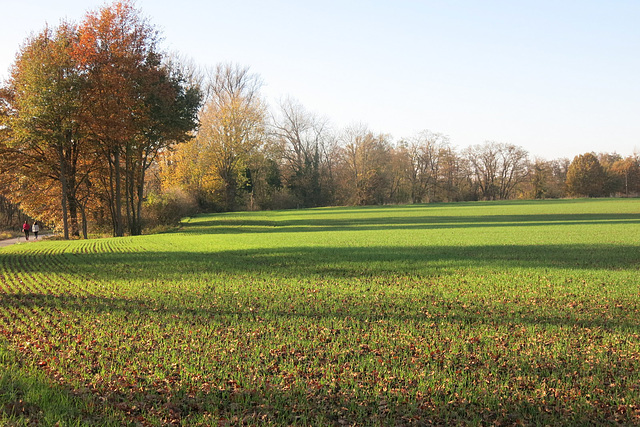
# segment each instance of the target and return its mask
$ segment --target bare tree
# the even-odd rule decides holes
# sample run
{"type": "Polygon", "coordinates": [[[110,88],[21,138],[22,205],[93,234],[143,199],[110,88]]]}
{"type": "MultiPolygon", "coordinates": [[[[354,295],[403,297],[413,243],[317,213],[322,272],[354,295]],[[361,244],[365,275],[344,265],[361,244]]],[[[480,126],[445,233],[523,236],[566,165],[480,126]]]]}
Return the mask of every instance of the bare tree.
{"type": "Polygon", "coordinates": [[[515,187],[526,177],[527,171],[528,154],[523,148],[513,145],[488,141],[483,144],[469,147],[466,152],[474,177],[482,198],[489,200],[510,198],[515,187]]]}
{"type": "Polygon", "coordinates": [[[408,171],[409,177],[411,184],[411,198],[413,203],[433,201],[436,196],[439,174],[440,176],[440,155],[443,149],[449,146],[449,138],[445,135],[425,130],[417,135],[417,136],[406,141],[407,153],[410,163],[410,167],[408,171]]]}
{"type": "Polygon", "coordinates": [[[440,198],[444,201],[459,201],[467,199],[471,193],[472,183],[471,174],[468,160],[454,149],[450,146],[445,146],[440,149],[439,157],[440,185],[440,198]]]}
{"type": "Polygon", "coordinates": [[[326,147],[329,139],[327,121],[319,118],[305,110],[301,104],[289,98],[280,103],[279,117],[273,117],[272,134],[281,149],[286,185],[303,207],[319,206],[325,203],[327,199],[322,188],[323,162],[327,152],[326,147]]]}

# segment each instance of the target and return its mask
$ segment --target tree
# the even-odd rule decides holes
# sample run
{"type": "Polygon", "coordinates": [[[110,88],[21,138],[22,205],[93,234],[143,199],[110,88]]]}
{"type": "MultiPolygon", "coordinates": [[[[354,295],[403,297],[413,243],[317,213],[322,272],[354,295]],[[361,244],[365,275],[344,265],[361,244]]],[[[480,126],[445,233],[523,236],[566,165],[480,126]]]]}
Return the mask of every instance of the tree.
{"type": "Polygon", "coordinates": [[[586,154],[576,156],[569,166],[567,173],[567,189],[569,193],[574,196],[597,197],[604,195],[605,185],[605,173],[596,155],[592,153],[584,153],[586,154]]]}
{"type": "Polygon", "coordinates": [[[21,223],[21,213],[18,206],[10,201],[4,196],[0,195],[0,224],[4,227],[15,227],[21,223]]]}
{"type": "Polygon", "coordinates": [[[141,214],[146,172],[156,160],[158,154],[173,144],[187,140],[197,123],[197,113],[201,99],[199,89],[191,86],[177,69],[162,63],[163,55],[156,49],[157,33],[141,16],[129,1],[115,3],[88,14],[80,26],[64,23],[54,29],[47,28],[27,41],[19,53],[9,81],[0,91],[1,166],[14,178],[3,188],[34,217],[45,216],[49,222],[61,222],[66,237],[79,234],[78,214],[82,215],[82,234],[87,237],[87,210],[91,208],[94,218],[106,209],[112,222],[114,235],[121,236],[127,224],[130,234],[141,234],[141,214]],[[52,207],[48,200],[57,200],[58,208],[52,207]],[[126,210],[126,224],[122,216],[123,203],[126,210]],[[44,196],[36,199],[32,194],[44,196]]]}
{"type": "Polygon", "coordinates": [[[549,161],[537,158],[529,165],[528,180],[528,186],[524,193],[525,197],[537,199],[554,198],[564,197],[566,192],[565,190],[566,174],[567,169],[570,162],[566,159],[560,159],[549,161]]]}
{"type": "Polygon", "coordinates": [[[363,127],[352,127],[345,131],[343,137],[344,144],[341,149],[342,177],[343,189],[346,193],[342,196],[347,203],[359,205],[376,204],[382,204],[388,201],[390,177],[390,145],[388,135],[375,135],[363,127]]]}
{"type": "Polygon", "coordinates": [[[620,191],[627,197],[640,192],[640,161],[638,156],[629,156],[625,158],[616,160],[611,166],[610,169],[611,174],[617,176],[621,186],[620,191]]]}
{"type": "Polygon", "coordinates": [[[289,98],[280,104],[280,116],[273,119],[272,134],[280,148],[282,158],[284,162],[284,169],[286,184],[297,201],[299,206],[306,207],[322,206],[327,200],[326,191],[322,186],[322,180],[321,176],[324,172],[322,169],[321,156],[324,151],[326,138],[326,120],[321,120],[314,115],[308,112],[298,103],[289,98]]]}
{"type": "Polygon", "coordinates": [[[467,159],[459,154],[458,151],[450,146],[445,146],[440,149],[439,158],[440,181],[441,181],[439,198],[444,201],[458,201],[471,199],[472,192],[472,182],[470,170],[467,159]]]}
{"type": "Polygon", "coordinates": [[[105,6],[92,13],[88,13],[80,27],[76,55],[89,82],[85,97],[87,101],[86,118],[89,133],[97,151],[105,161],[103,172],[98,175],[102,199],[109,207],[114,236],[124,235],[124,223],[122,215],[123,187],[122,156],[126,155],[130,144],[134,142],[136,137],[136,118],[146,114],[143,98],[139,96],[137,84],[141,81],[141,71],[146,70],[148,61],[157,62],[157,54],[155,49],[157,34],[139,15],[130,2],[118,2],[110,6],[105,6]]]}
{"type": "Polygon", "coordinates": [[[127,215],[130,233],[134,235],[141,234],[142,228],[141,212],[144,195],[146,171],[155,163],[159,153],[169,148],[174,144],[184,142],[191,138],[191,131],[197,127],[197,114],[201,99],[199,87],[190,86],[179,70],[156,64],[152,65],[140,83],[141,91],[147,111],[145,115],[138,118],[136,122],[137,134],[134,141],[126,146],[127,215]]]}
{"type": "Polygon", "coordinates": [[[190,195],[197,203],[200,209],[210,209],[210,195],[219,188],[219,181],[207,161],[208,156],[204,151],[204,147],[200,144],[200,140],[197,138],[178,146],[173,149],[162,152],[160,158],[160,176],[162,192],[173,192],[177,189],[190,195]]]}
{"type": "Polygon", "coordinates": [[[194,143],[201,154],[201,159],[208,166],[221,187],[223,208],[227,210],[235,210],[237,201],[236,197],[250,158],[264,142],[266,113],[265,108],[259,96],[260,81],[257,75],[250,74],[249,69],[229,64],[222,64],[217,66],[209,87],[210,98],[206,103],[200,117],[201,126],[194,143]]]}
{"type": "Polygon", "coordinates": [[[390,148],[389,155],[389,198],[388,202],[396,204],[407,203],[411,203],[412,187],[409,178],[411,175],[411,163],[406,144],[403,140],[390,148]]]}
{"type": "Polygon", "coordinates": [[[610,196],[623,192],[625,188],[625,183],[622,174],[617,173],[613,168],[614,164],[623,160],[622,156],[616,153],[599,153],[597,156],[599,162],[602,167],[605,176],[603,190],[603,195],[610,196]]]}
{"type": "Polygon", "coordinates": [[[567,174],[571,161],[567,158],[561,158],[550,161],[550,166],[552,173],[553,180],[552,183],[552,191],[555,196],[553,197],[565,197],[567,194],[567,189],[566,182],[567,174]]]}
{"type": "Polygon", "coordinates": [[[511,198],[514,188],[526,178],[528,157],[527,152],[523,149],[514,145],[497,143],[488,140],[485,144],[472,146],[467,149],[467,156],[482,198],[489,200],[511,198]]]}
{"type": "Polygon", "coordinates": [[[449,146],[449,140],[447,136],[426,130],[405,142],[408,157],[410,164],[408,171],[408,177],[411,184],[411,199],[413,203],[419,203],[432,200],[436,197],[438,180],[440,173],[439,169],[440,165],[439,158],[443,148],[449,146]]]}
{"type": "Polygon", "coordinates": [[[199,88],[190,86],[179,70],[161,63],[163,56],[157,49],[158,33],[127,0],[88,14],[79,29],[78,41],[75,52],[88,83],[85,97],[85,123],[96,150],[105,161],[102,173],[96,175],[97,187],[110,210],[114,235],[122,236],[124,232],[123,201],[130,234],[141,234],[141,214],[146,172],[161,151],[173,144],[188,140],[197,123],[197,112],[201,100],[199,88]]]}
{"type": "Polygon", "coordinates": [[[60,196],[51,200],[59,200],[64,237],[69,238],[68,222],[70,213],[73,235],[78,233],[76,193],[80,179],[82,163],[89,164],[81,126],[81,93],[84,87],[84,79],[72,54],[72,48],[76,39],[75,26],[64,22],[55,29],[47,28],[27,41],[17,57],[7,86],[3,92],[3,125],[6,132],[4,161],[12,164],[14,176],[22,178],[14,181],[11,196],[15,198],[36,217],[44,212],[37,212],[28,193],[53,193],[57,187],[60,196]]]}

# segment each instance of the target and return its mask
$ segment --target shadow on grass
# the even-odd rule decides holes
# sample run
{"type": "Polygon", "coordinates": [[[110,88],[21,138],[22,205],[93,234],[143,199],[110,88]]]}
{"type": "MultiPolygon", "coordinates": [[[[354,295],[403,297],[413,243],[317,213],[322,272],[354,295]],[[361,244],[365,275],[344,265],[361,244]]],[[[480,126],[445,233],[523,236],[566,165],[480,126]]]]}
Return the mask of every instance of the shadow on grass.
{"type": "Polygon", "coordinates": [[[411,391],[404,396],[398,391],[394,392],[399,401],[392,401],[385,395],[365,400],[350,395],[337,388],[326,387],[321,390],[283,390],[218,392],[216,397],[208,396],[206,402],[215,404],[214,409],[223,413],[238,413],[237,422],[244,421],[244,425],[298,425],[321,426],[368,425],[376,426],[437,425],[592,425],[637,420],[633,413],[625,413],[625,408],[602,406],[598,408],[585,403],[579,404],[569,399],[557,403],[493,396],[488,403],[483,397],[473,402],[475,396],[462,396],[457,393],[433,390],[418,397],[411,397],[411,391]],[[234,407],[236,400],[244,403],[234,407]],[[616,410],[622,410],[616,419],[616,410]],[[235,408],[228,412],[226,408],[235,408]]]}
{"type": "MultiPolygon", "coordinates": [[[[416,397],[408,390],[393,392],[389,395],[361,398],[356,397],[353,390],[333,386],[283,387],[274,386],[249,389],[232,387],[195,393],[180,385],[174,386],[170,394],[166,395],[151,388],[140,387],[136,393],[113,389],[97,402],[93,414],[83,413],[77,408],[89,404],[62,386],[37,381],[34,377],[26,378],[24,373],[14,372],[0,376],[0,421],[5,425],[83,425],[90,426],[157,425],[283,425],[327,426],[362,425],[396,426],[401,425],[441,425],[478,424],[519,425],[523,424],[540,425],[590,425],[614,421],[614,414],[621,406],[600,404],[597,408],[567,399],[557,403],[493,396],[489,398],[477,396],[478,402],[470,401],[457,393],[442,391],[431,391],[416,397]],[[105,416],[104,413],[121,413],[119,417],[105,416]]],[[[626,418],[617,418],[618,423],[626,418]]]]}
{"type": "Polygon", "coordinates": [[[38,371],[33,367],[23,363],[21,356],[6,348],[5,342],[0,342],[0,424],[5,425],[85,425],[120,426],[124,423],[122,418],[117,419],[103,411],[95,397],[89,393],[79,393],[55,383],[45,376],[44,372],[38,371]]]}
{"type": "Polygon", "coordinates": [[[320,246],[234,250],[215,252],[190,251],[95,253],[71,253],[55,255],[25,254],[20,255],[0,253],[0,264],[14,268],[20,263],[13,261],[19,257],[25,271],[37,273],[85,273],[104,280],[124,280],[183,279],[208,273],[221,274],[263,274],[304,278],[354,278],[366,276],[393,276],[414,275],[429,276],[450,274],[460,270],[482,268],[505,272],[515,268],[547,269],[590,270],[626,270],[637,271],[640,267],[640,249],[635,245],[593,244],[568,244],[564,245],[509,245],[497,246],[483,245],[461,246],[395,246],[347,247],[320,246]]]}
{"type": "Polygon", "coordinates": [[[340,218],[334,210],[327,219],[320,214],[313,217],[298,219],[281,219],[269,216],[262,216],[258,219],[252,219],[249,214],[241,219],[228,219],[223,215],[210,220],[197,220],[183,224],[182,232],[189,234],[289,233],[304,232],[387,230],[421,230],[494,227],[521,227],[555,225],[586,225],[615,223],[616,224],[640,224],[640,215],[627,213],[609,213],[504,215],[442,216],[443,215],[392,216],[402,210],[396,209],[390,212],[391,216],[382,217],[374,216],[367,217],[366,210],[358,211],[359,216],[352,218],[340,218]]]}

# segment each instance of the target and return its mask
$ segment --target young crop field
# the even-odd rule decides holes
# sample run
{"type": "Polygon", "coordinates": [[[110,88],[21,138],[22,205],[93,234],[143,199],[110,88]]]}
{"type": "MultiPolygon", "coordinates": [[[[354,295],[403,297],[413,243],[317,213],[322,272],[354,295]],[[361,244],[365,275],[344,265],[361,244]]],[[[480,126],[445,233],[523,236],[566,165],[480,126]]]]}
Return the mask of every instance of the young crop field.
{"type": "Polygon", "coordinates": [[[490,202],[214,214],[187,219],[177,232],[146,236],[75,241],[45,241],[0,248],[0,424],[16,425],[423,425],[427,424],[520,425],[640,424],[640,200],[627,199],[490,202]]]}

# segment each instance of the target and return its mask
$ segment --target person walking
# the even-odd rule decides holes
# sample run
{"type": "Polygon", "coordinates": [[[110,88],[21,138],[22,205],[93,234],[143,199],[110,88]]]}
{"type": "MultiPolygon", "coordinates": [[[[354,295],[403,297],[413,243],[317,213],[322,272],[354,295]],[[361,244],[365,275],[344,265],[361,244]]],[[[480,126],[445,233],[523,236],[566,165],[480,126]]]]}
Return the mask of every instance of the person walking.
{"type": "Polygon", "coordinates": [[[37,220],[33,225],[31,229],[34,235],[36,240],[38,239],[39,226],[37,220]]]}
{"type": "Polygon", "coordinates": [[[25,235],[25,239],[28,240],[29,240],[29,237],[30,227],[26,219],[22,227],[25,235]]]}

